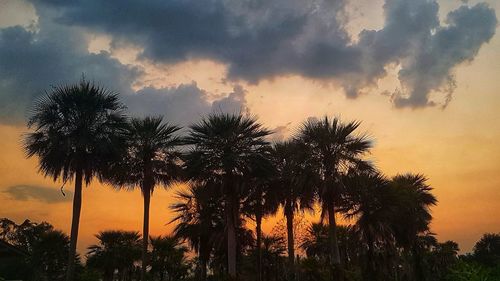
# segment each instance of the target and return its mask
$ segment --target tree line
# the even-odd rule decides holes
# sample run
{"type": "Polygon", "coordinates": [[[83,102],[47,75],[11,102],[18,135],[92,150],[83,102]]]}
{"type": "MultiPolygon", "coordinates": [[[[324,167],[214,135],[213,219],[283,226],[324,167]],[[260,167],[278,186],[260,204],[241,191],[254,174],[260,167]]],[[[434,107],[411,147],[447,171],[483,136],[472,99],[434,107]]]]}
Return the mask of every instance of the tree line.
{"type": "MultiPolygon", "coordinates": [[[[168,187],[177,182],[186,182],[189,188],[177,194],[177,201],[172,207],[176,214],[172,221],[176,226],[170,242],[185,241],[196,253],[194,276],[200,280],[301,280],[434,280],[435,274],[429,274],[427,255],[440,247],[428,227],[432,219],[430,208],[437,203],[424,175],[408,173],[387,178],[366,157],[373,145],[372,137],[358,131],[360,122],[344,122],[338,118],[307,119],[289,140],[276,143],[268,142],[272,131],[267,129],[254,117],[238,114],[212,113],[185,129],[167,122],[161,117],[128,117],[119,95],[83,79],[79,84],[55,87],[33,106],[28,123],[31,132],[25,136],[24,144],[28,157],[38,156],[40,172],[57,180],[74,182],[73,212],[66,267],[66,281],[75,280],[75,261],[83,185],[88,185],[95,179],[119,189],[140,188],[144,201],[144,212],[141,248],[140,281],[153,279],[154,243],[168,238],[149,238],[149,206],[155,187],[168,187]],[[312,210],[314,206],[320,206],[321,222],[310,226],[310,240],[302,242],[301,247],[306,254],[305,258],[295,253],[294,218],[299,211],[312,210]],[[261,228],[263,219],[282,210],[286,219],[286,237],[263,235],[261,228]],[[339,225],[336,220],[342,216],[350,223],[348,227],[339,225]],[[247,228],[247,218],[256,222],[255,232],[247,228]]],[[[125,234],[120,232],[104,232],[97,235],[98,240],[111,236],[125,234]]],[[[126,238],[136,241],[139,233],[128,233],[126,238]]],[[[99,254],[99,245],[92,251],[99,254]]]]}
{"type": "MultiPolygon", "coordinates": [[[[68,261],[69,237],[46,222],[38,223],[27,220],[19,224],[3,217],[0,221],[0,240],[14,246],[25,255],[0,256],[0,280],[16,280],[43,281],[64,280],[68,261]]],[[[423,273],[427,276],[425,280],[464,281],[479,280],[499,280],[500,234],[485,234],[475,245],[472,253],[465,255],[458,255],[458,245],[451,240],[440,244],[434,239],[428,239],[420,254],[423,273]]],[[[141,237],[137,231],[107,230],[96,233],[97,243],[87,248],[85,265],[79,254],[75,255],[75,281],[127,281],[140,279],[141,237]]],[[[165,281],[182,280],[191,281],[200,280],[199,271],[199,258],[188,253],[188,249],[182,239],[173,235],[150,237],[150,264],[148,275],[149,280],[165,281]]],[[[330,280],[328,271],[324,267],[327,257],[328,229],[323,223],[311,223],[305,230],[305,235],[298,246],[306,255],[297,257],[296,262],[297,273],[296,280],[330,280]]],[[[261,249],[263,262],[262,274],[263,280],[287,280],[285,276],[287,263],[286,248],[286,237],[278,232],[263,236],[261,249]]],[[[361,274],[363,246],[358,244],[357,237],[350,227],[339,226],[339,245],[344,249],[348,249],[342,257],[346,262],[349,269],[348,280],[364,280],[361,274]]],[[[255,239],[238,239],[245,249],[240,258],[241,280],[255,280],[258,273],[255,266],[256,258],[255,239]]],[[[206,280],[224,280],[223,266],[225,254],[223,248],[216,247],[209,266],[211,273],[206,280]]],[[[399,280],[409,280],[403,261],[399,260],[399,280]]]]}

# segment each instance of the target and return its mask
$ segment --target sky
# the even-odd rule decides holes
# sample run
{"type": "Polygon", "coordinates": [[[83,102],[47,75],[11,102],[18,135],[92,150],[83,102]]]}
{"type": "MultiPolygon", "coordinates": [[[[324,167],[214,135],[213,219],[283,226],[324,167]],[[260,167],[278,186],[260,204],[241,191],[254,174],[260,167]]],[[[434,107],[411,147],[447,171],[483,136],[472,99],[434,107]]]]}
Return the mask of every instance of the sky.
{"type": "MultiPolygon", "coordinates": [[[[53,182],[37,173],[37,159],[26,159],[21,144],[30,105],[54,85],[76,82],[83,76],[119,93],[133,116],[162,115],[171,123],[187,126],[210,112],[247,113],[258,117],[265,126],[274,131],[273,141],[287,139],[308,117],[337,116],[346,121],[357,120],[363,122],[359,131],[368,133],[376,143],[369,157],[387,177],[406,172],[421,173],[427,176],[439,203],[432,210],[434,218],[431,229],[441,241],[452,240],[459,242],[462,252],[468,252],[484,232],[500,232],[500,95],[500,37],[497,32],[500,1],[416,0],[311,0],[231,1],[227,0],[115,1],[0,0],[0,217],[7,217],[19,222],[27,218],[36,221],[46,221],[69,233],[71,217],[72,186],[68,183],[61,194],[62,182],[53,182]]],[[[81,253],[96,240],[93,234],[106,229],[140,230],[142,225],[142,199],[139,191],[118,191],[94,181],[84,189],[78,249],[81,253]]],[[[175,200],[176,186],[166,190],[156,189],[151,202],[151,231],[153,235],[168,234],[173,227],[169,207],[175,200]]],[[[281,223],[280,217],[267,220],[263,230],[268,232],[281,223]]]]}

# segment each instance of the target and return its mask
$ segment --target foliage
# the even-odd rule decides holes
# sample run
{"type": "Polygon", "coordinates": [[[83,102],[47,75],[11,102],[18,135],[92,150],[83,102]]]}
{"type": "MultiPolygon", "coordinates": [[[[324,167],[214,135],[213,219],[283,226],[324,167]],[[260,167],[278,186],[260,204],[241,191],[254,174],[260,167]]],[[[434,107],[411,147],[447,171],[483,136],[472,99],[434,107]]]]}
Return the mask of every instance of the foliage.
{"type": "MultiPolygon", "coordinates": [[[[0,239],[10,244],[20,250],[23,254],[14,260],[5,263],[6,267],[0,266],[0,275],[11,278],[22,278],[28,280],[64,280],[64,276],[68,261],[69,241],[69,237],[61,231],[55,229],[48,222],[37,223],[26,220],[19,225],[9,219],[3,218],[0,221],[0,239]]],[[[75,257],[76,262],[79,262],[78,257],[75,257]]]]}
{"type": "Polygon", "coordinates": [[[35,131],[26,135],[25,140],[25,147],[28,157],[39,156],[39,170],[46,176],[51,176],[54,180],[61,179],[65,182],[71,179],[81,169],[85,180],[88,184],[94,176],[102,176],[102,172],[111,159],[115,159],[117,144],[123,141],[121,133],[125,124],[124,107],[120,102],[117,94],[88,81],[82,79],[80,83],[72,85],[57,86],[35,103],[30,113],[28,127],[35,131]]]}
{"type": "Polygon", "coordinates": [[[111,230],[99,232],[96,236],[98,240],[98,244],[92,245],[88,248],[87,259],[87,266],[99,271],[104,280],[112,280],[116,270],[119,276],[129,276],[133,274],[135,265],[135,262],[139,260],[141,252],[140,243],[140,236],[138,232],[130,231],[117,231],[111,230]]]}

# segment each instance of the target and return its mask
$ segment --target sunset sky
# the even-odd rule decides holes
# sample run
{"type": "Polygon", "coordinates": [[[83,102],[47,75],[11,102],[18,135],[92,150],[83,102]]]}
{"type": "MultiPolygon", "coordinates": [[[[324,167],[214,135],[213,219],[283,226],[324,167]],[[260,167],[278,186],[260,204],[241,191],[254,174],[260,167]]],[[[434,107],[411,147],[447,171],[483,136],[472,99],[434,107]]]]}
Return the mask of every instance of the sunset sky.
{"type": "MultiPolygon", "coordinates": [[[[275,131],[272,141],[288,138],[305,119],[327,115],[362,121],[361,129],[375,139],[375,146],[369,157],[384,174],[391,176],[406,172],[422,173],[427,176],[440,203],[433,209],[432,230],[440,240],[454,240],[460,244],[462,252],[468,252],[484,232],[500,232],[500,37],[497,31],[500,1],[416,0],[311,0],[233,1],[227,0],[115,1],[82,0],[78,1],[40,1],[0,0],[0,217],[7,217],[19,222],[25,219],[48,222],[69,233],[71,217],[72,184],[64,186],[66,197],[60,193],[61,183],[52,181],[37,173],[37,159],[26,159],[21,144],[30,105],[52,85],[77,82],[82,75],[120,93],[132,115],[164,115],[169,122],[187,126],[209,112],[247,112],[258,117],[265,126],[275,131]]],[[[95,241],[93,235],[98,231],[108,229],[140,230],[142,225],[142,200],[140,192],[117,191],[96,182],[84,189],[78,249],[82,252],[95,241]]],[[[158,189],[153,195],[151,210],[151,234],[156,235],[169,233],[173,225],[166,225],[172,217],[168,207],[173,201],[174,188],[167,191],[158,189]]],[[[269,232],[277,222],[275,218],[266,223],[264,230],[269,232]]]]}

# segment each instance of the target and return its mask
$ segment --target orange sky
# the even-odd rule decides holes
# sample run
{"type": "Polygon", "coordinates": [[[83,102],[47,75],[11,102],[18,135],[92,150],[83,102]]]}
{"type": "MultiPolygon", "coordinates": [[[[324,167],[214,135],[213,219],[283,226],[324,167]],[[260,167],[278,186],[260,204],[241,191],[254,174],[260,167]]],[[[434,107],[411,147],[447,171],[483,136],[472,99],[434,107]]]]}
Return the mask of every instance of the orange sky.
{"type": "MultiPolygon", "coordinates": [[[[500,36],[496,34],[489,43],[483,46],[474,61],[459,66],[455,71],[457,86],[452,101],[447,108],[396,109],[381,92],[397,87],[396,70],[389,69],[391,75],[380,82],[378,88],[354,100],[346,99],[334,81],[330,83],[322,83],[295,76],[286,76],[251,84],[239,81],[246,88],[247,109],[269,128],[286,126],[288,134],[294,130],[301,121],[310,116],[337,115],[346,120],[362,120],[362,129],[374,137],[376,145],[370,157],[383,172],[390,176],[405,172],[423,173],[427,176],[440,203],[433,210],[432,231],[438,234],[438,240],[453,240],[459,242],[462,252],[469,251],[484,232],[500,232],[500,94],[500,36]]],[[[10,186],[22,185],[43,186],[59,191],[60,185],[37,174],[36,159],[26,160],[20,144],[22,133],[27,131],[24,126],[0,125],[0,217],[7,217],[20,222],[26,218],[36,221],[47,221],[69,233],[71,214],[71,201],[48,203],[32,198],[16,200],[6,191],[10,186]]],[[[95,242],[93,236],[98,230],[113,229],[140,230],[142,225],[142,199],[139,192],[116,191],[96,183],[84,189],[78,249],[83,252],[88,245],[95,242]]],[[[144,84],[162,86],[194,81],[203,89],[215,96],[230,91],[234,84],[221,82],[226,72],[226,66],[210,61],[190,61],[175,65],[143,65],[147,71],[144,81],[138,81],[137,88],[144,84]]],[[[172,226],[166,224],[172,216],[168,208],[174,192],[157,189],[152,199],[151,214],[151,233],[155,235],[169,233],[172,226]]],[[[375,27],[381,23],[377,16],[356,18],[351,24],[350,29],[357,34],[361,26],[371,25],[375,27]]],[[[91,35],[90,52],[107,48],[108,41],[105,36],[91,35]]],[[[115,50],[114,56],[126,63],[134,63],[132,47],[115,50]]],[[[380,13],[381,5],[371,11],[370,1],[363,1],[366,14],[380,13]]],[[[0,21],[0,26],[27,20],[21,17],[0,21]]],[[[440,1],[444,9],[460,1],[440,1]]],[[[269,231],[274,225],[275,221],[266,223],[264,230],[269,231]]],[[[491,5],[500,10],[500,3],[492,1],[491,5]]],[[[73,189],[68,183],[66,190],[73,189]]]]}

